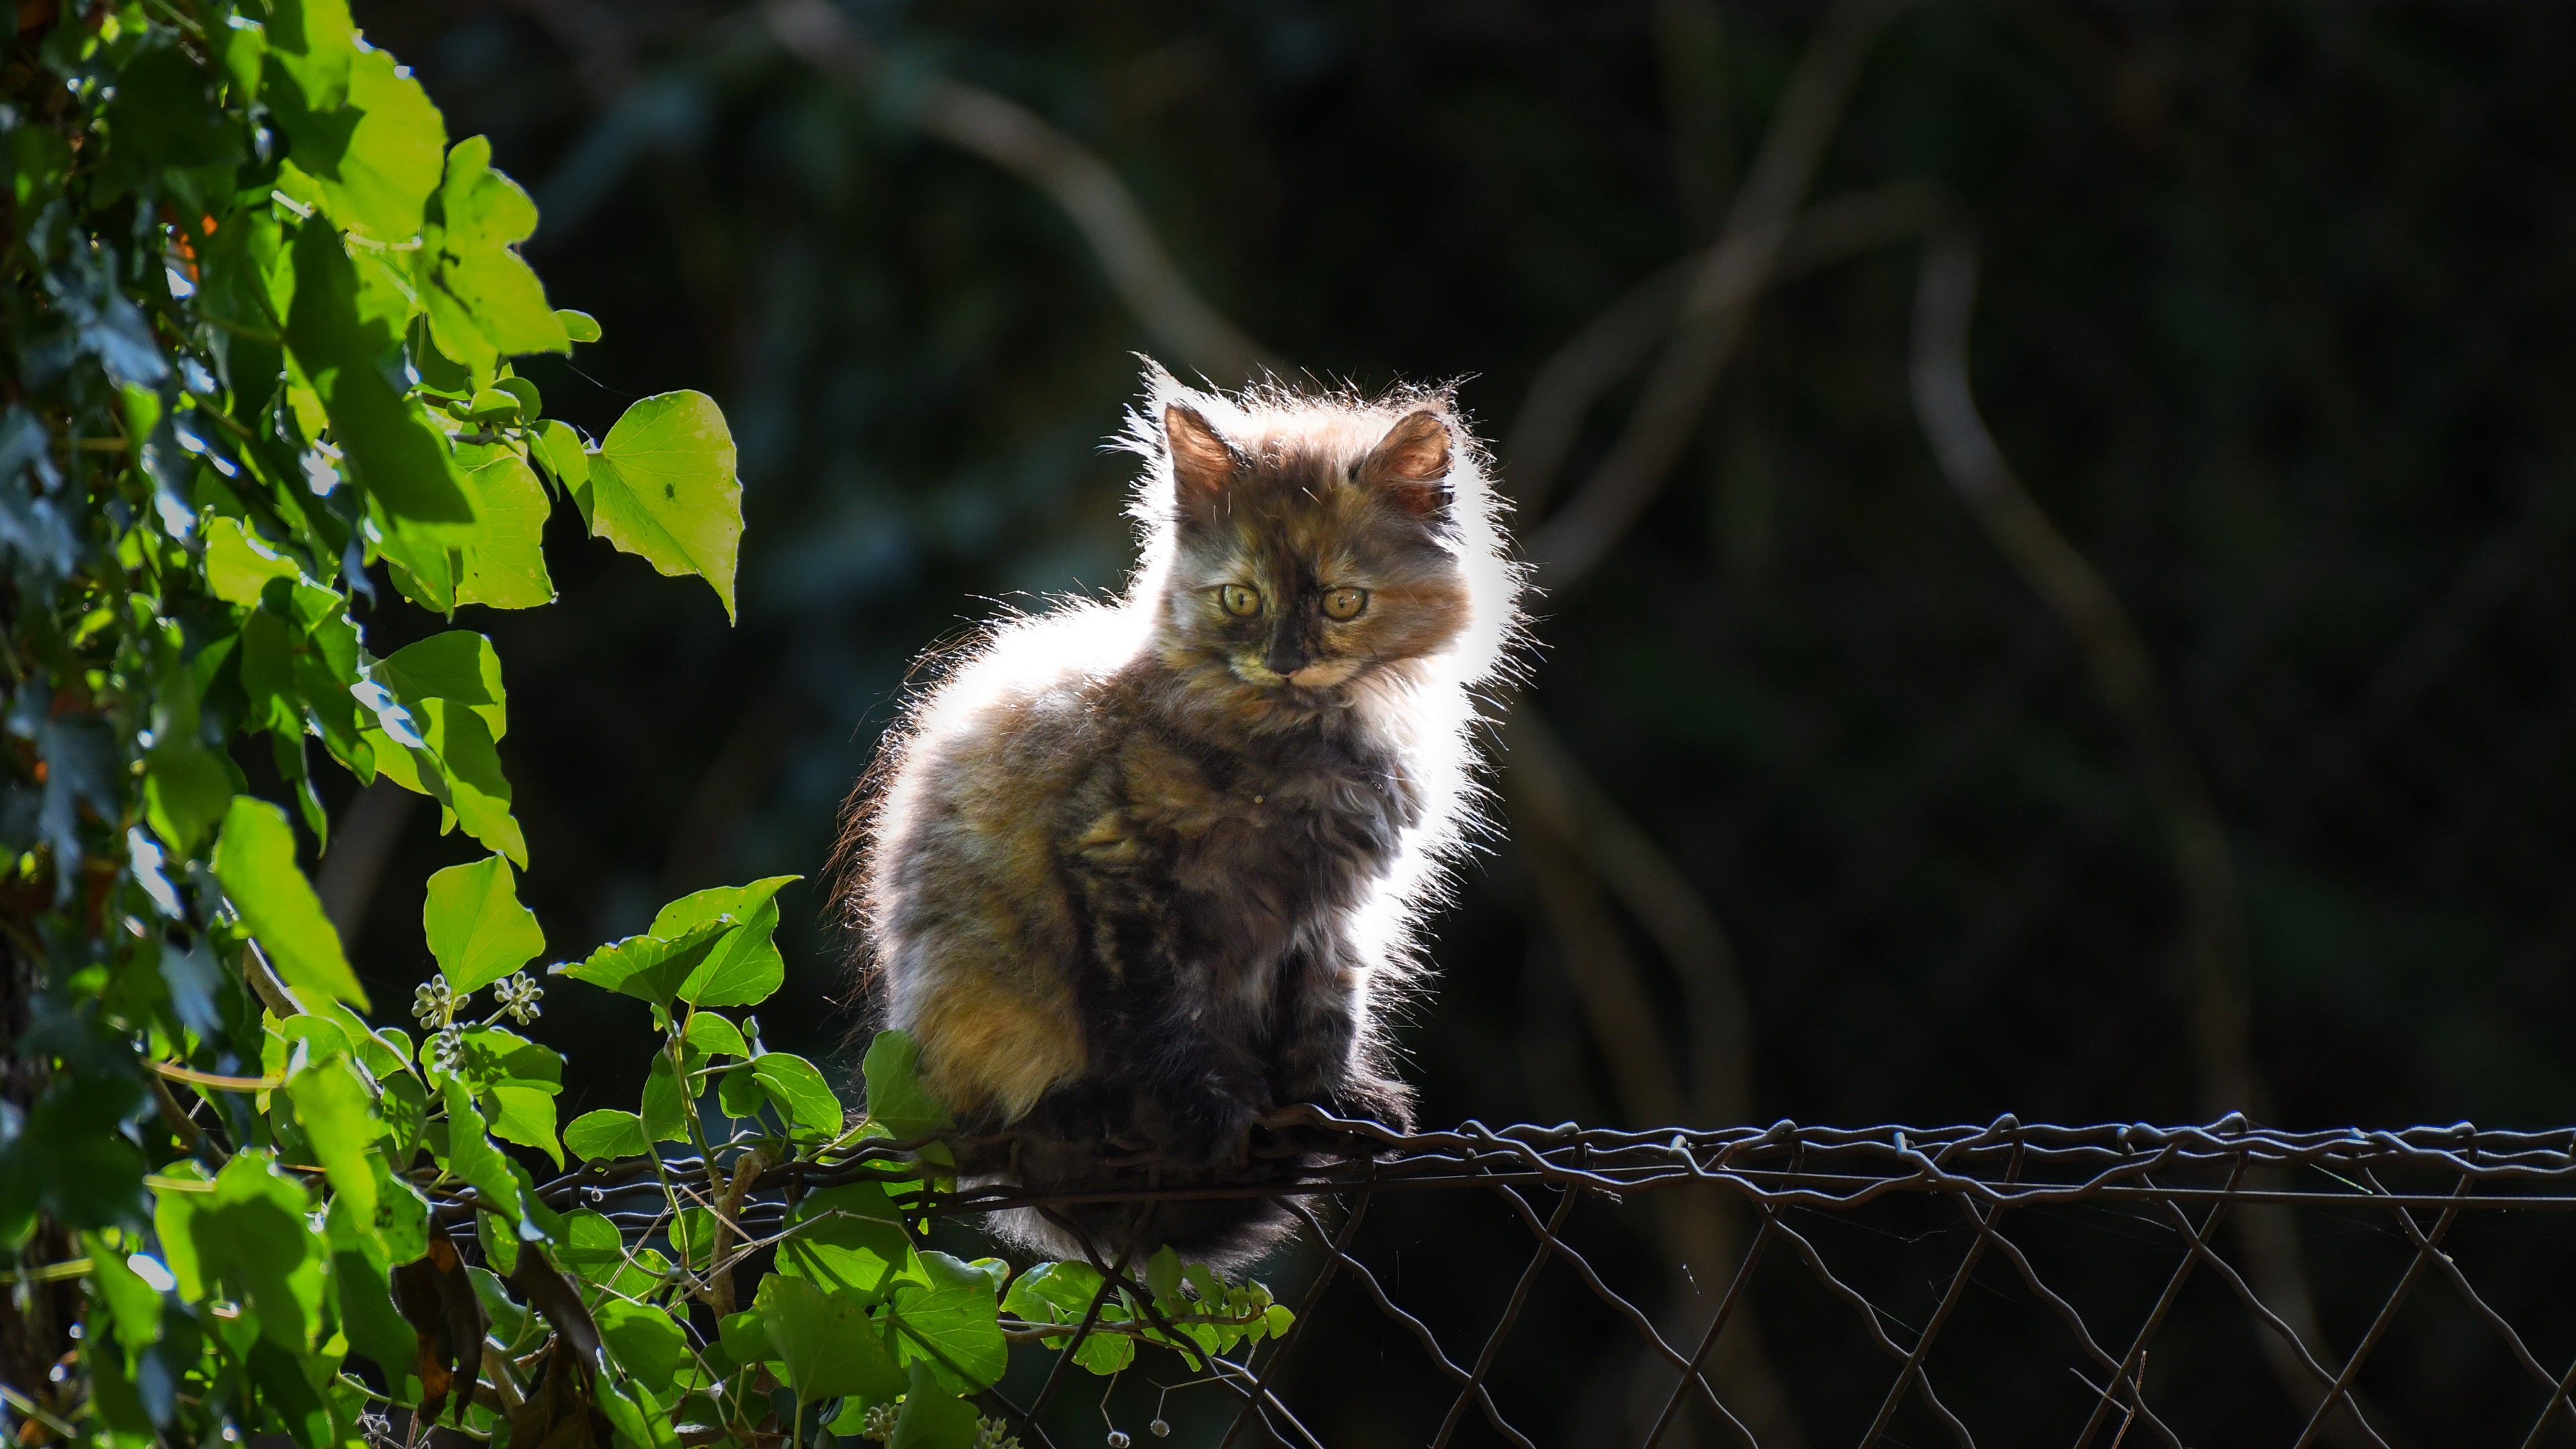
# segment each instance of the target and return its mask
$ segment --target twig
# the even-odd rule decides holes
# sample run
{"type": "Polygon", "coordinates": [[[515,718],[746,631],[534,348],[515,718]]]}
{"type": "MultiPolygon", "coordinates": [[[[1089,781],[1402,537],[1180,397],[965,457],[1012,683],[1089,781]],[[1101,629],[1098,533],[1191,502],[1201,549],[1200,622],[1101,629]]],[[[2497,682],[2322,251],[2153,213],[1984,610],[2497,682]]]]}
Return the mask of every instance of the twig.
{"type": "MultiPolygon", "coordinates": [[[[1223,382],[1239,382],[1275,365],[1264,351],[1196,293],[1171,259],[1131,193],[1106,162],[1023,106],[987,89],[948,77],[906,78],[911,119],[925,132],[986,158],[1046,191],[1078,227],[1120,298],[1149,334],[1183,365],[1223,382]]],[[[768,0],[760,12],[770,31],[784,47],[844,86],[868,87],[878,85],[885,64],[877,46],[828,0],[768,0]]]]}
{"type": "Polygon", "coordinates": [[[1862,63],[1906,0],[1840,0],[1818,28],[1774,117],[1748,179],[1729,211],[1725,232],[1700,267],[1684,300],[1682,324],[1662,353],[1621,437],[1576,495],[1529,540],[1540,586],[1561,590],[1590,572],[1643,511],[1675,464],[1697,423],[1711,388],[1741,335],[1743,308],[1769,284],[1788,231],[1843,110],[1862,63]]]}

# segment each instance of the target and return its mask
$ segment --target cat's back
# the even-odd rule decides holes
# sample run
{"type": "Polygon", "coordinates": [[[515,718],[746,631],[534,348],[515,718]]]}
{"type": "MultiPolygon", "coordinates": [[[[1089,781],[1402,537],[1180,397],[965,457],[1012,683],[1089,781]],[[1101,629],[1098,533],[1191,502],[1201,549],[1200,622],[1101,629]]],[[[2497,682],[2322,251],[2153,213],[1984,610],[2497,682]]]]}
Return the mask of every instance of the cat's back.
{"type": "Polygon", "coordinates": [[[960,887],[962,873],[1028,890],[1048,871],[1055,807],[1113,743],[1097,709],[1100,697],[1144,647],[1144,629],[1128,607],[1075,601],[996,628],[918,702],[876,804],[869,887],[882,913],[910,890],[960,887]]]}

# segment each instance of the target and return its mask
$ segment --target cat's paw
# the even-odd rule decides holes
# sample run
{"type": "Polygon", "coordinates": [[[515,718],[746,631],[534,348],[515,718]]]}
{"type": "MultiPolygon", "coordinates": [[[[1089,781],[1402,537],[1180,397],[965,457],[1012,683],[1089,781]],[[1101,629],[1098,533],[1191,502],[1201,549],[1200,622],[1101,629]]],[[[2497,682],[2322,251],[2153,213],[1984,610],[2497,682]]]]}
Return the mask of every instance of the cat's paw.
{"type": "Polygon", "coordinates": [[[1248,1163],[1252,1127],[1258,1113],[1249,1102],[1230,1096],[1210,1096],[1173,1113],[1160,1144],[1165,1161],[1183,1170],[1239,1169],[1248,1163]]]}

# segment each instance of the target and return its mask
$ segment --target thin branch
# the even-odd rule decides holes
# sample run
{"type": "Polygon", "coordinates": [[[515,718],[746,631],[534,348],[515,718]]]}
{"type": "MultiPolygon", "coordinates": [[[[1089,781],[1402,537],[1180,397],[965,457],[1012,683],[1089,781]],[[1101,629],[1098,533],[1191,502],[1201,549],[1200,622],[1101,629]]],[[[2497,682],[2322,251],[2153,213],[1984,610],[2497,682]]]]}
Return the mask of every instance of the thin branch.
{"type": "MultiPolygon", "coordinates": [[[[1508,484],[1519,510],[1535,518],[1551,498],[1586,415],[1603,394],[1648,357],[1656,342],[1671,332],[1694,279],[1714,264],[1721,243],[1672,261],[1624,293],[1554,352],[1536,373],[1515,414],[1502,450],[1508,484]]],[[[1772,270],[1771,286],[1918,235],[1937,217],[1941,205],[1938,193],[1923,181],[1906,179],[1812,204],[1791,225],[1772,270]]]]}
{"type": "MultiPolygon", "coordinates": [[[[912,120],[925,132],[983,157],[1044,190],[1073,221],[1126,306],[1155,341],[1181,364],[1222,382],[1235,383],[1277,366],[1265,351],[1198,295],[1165,250],[1139,204],[1106,162],[1022,105],[987,89],[946,76],[906,77],[903,94],[912,120]]],[[[768,0],[761,13],[770,31],[785,48],[840,84],[859,89],[879,86],[885,62],[874,42],[826,0],[768,0]]]]}
{"type": "Polygon", "coordinates": [[[1839,120],[1862,64],[1906,0],[1840,0],[1818,28],[1773,119],[1751,173],[1731,208],[1724,233],[1694,277],[1683,302],[1682,323],[1662,353],[1621,438],[1580,489],[1529,541],[1539,585],[1560,590],[1589,573],[1643,511],[1681,456],[1719,373],[1741,337],[1744,307],[1769,285],[1786,237],[1839,120]]]}

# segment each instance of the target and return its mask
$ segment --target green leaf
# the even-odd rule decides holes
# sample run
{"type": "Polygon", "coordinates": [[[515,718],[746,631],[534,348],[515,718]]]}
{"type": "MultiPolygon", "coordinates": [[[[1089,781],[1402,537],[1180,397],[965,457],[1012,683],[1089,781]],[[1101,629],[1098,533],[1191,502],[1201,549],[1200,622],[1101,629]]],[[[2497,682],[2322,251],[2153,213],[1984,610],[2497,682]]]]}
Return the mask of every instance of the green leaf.
{"type": "Polygon", "coordinates": [[[442,869],[430,876],[423,913],[424,932],[429,946],[452,991],[462,997],[520,969],[545,950],[545,937],[534,915],[516,896],[514,874],[508,861],[496,855],[474,863],[442,869]]]}
{"type": "Polygon", "coordinates": [[[128,1266],[127,1253],[109,1243],[103,1235],[95,1231],[82,1234],[83,1247],[92,1265],[89,1274],[91,1300],[102,1305],[115,1326],[117,1340],[130,1358],[161,1338],[162,1296],[128,1266]]]}
{"type": "Polygon", "coordinates": [[[297,580],[302,577],[299,565],[275,551],[266,541],[246,531],[238,520],[218,515],[208,521],[204,531],[205,549],[204,563],[208,585],[217,597],[243,607],[256,607],[269,579],[297,580]]]}
{"type": "MultiPolygon", "coordinates": [[[[346,229],[385,243],[407,242],[421,233],[425,203],[440,181],[446,144],[444,120],[418,81],[406,73],[389,52],[357,50],[347,68],[347,101],[336,106],[321,104],[300,86],[270,93],[272,109],[291,140],[288,164],[294,176],[309,177],[331,219],[346,229]]],[[[289,176],[281,176],[281,189],[301,190],[289,176]]]]}
{"type": "Polygon", "coordinates": [[[445,1166],[505,1214],[517,1217],[521,1208],[517,1179],[511,1171],[508,1159],[488,1140],[482,1115],[476,1108],[470,1088],[460,1077],[449,1077],[442,1090],[448,1115],[445,1166]]]}
{"type": "Polygon", "coordinates": [[[638,1114],[608,1109],[586,1112],[563,1129],[563,1145],[578,1156],[590,1161],[643,1156],[652,1149],[644,1134],[642,1121],[638,1114]]]}
{"type": "Polygon", "coordinates": [[[590,477],[589,458],[577,432],[569,424],[557,419],[544,419],[536,425],[532,448],[534,459],[551,474],[559,485],[567,488],[586,487],[590,477]]]}
{"type": "Polygon", "coordinates": [[[432,198],[418,262],[420,292],[441,350],[486,376],[503,357],[536,352],[570,352],[571,340],[563,320],[549,307],[537,276],[513,248],[532,234],[538,222],[536,206],[514,181],[491,169],[489,139],[478,136],[459,142],[446,158],[444,178],[432,198]]]}
{"type": "Polygon", "coordinates": [[[956,1390],[945,1389],[923,1365],[916,1363],[910,1368],[908,1386],[888,1449],[975,1449],[979,1417],[974,1406],[955,1396],[956,1390]]]}
{"type": "Polygon", "coordinates": [[[555,314],[563,326],[570,341],[574,343],[588,343],[598,341],[602,335],[599,324],[591,314],[571,309],[558,309],[555,314]]]}
{"type": "Polygon", "coordinates": [[[667,1008],[681,984],[710,953],[726,929],[721,923],[708,923],[671,941],[652,935],[638,935],[598,948],[582,962],[553,966],[549,970],[667,1008]]]}
{"type": "Polygon", "coordinates": [[[883,1401],[904,1390],[907,1378],[888,1353],[870,1321],[867,1306],[851,1293],[828,1293],[799,1279],[774,1275],[762,1281],[755,1300],[800,1404],[859,1394],[883,1401]]]}
{"type": "Polygon", "coordinates": [[[556,1107],[553,1093],[517,1085],[501,1085],[481,1095],[491,1108],[493,1135],[504,1140],[536,1148],[546,1153],[559,1169],[565,1158],[555,1135],[556,1107]]]}
{"type": "Polygon", "coordinates": [[[319,1326],[323,1287],[322,1242],[305,1221],[312,1204],[304,1187],[276,1171],[266,1154],[246,1150],[235,1155],[216,1178],[216,1190],[190,1214],[187,1227],[198,1267],[208,1284],[229,1287],[256,1310],[261,1338],[300,1357],[319,1326]]]}
{"type": "Polygon", "coordinates": [[[1007,1366],[1007,1343],[997,1322],[997,1303],[992,1280],[974,1266],[941,1252],[924,1252],[918,1255],[928,1285],[898,1284],[891,1301],[898,1357],[908,1363],[926,1363],[951,1394],[979,1392],[997,1382],[1007,1366]]]}
{"type": "Polygon", "coordinates": [[[801,1057],[772,1051],[753,1060],[753,1074],[790,1122],[792,1135],[800,1139],[828,1139],[839,1134],[843,1121],[842,1106],[819,1070],[801,1057]]]}
{"type": "Polygon", "coordinates": [[[553,602],[557,595],[542,549],[542,534],[551,508],[543,487],[528,463],[514,454],[505,453],[463,475],[482,520],[470,543],[462,548],[462,571],[456,582],[453,602],[509,609],[537,607],[553,602]]]}
{"type": "Polygon", "coordinates": [[[678,988],[678,998],[701,1008],[757,1005],[776,992],[784,982],[784,961],[772,937],[780,918],[775,901],[764,901],[742,924],[727,932],[678,988]]]}
{"type": "Polygon", "coordinates": [[[711,1057],[720,1056],[748,1057],[748,1045],[737,1026],[731,1020],[711,1012],[698,1012],[691,1015],[686,1026],[685,1040],[689,1049],[711,1057]]]}
{"type": "Polygon", "coordinates": [[[177,859],[192,858],[223,817],[236,785],[223,760],[189,740],[179,739],[159,742],[147,756],[143,796],[147,821],[177,859]]]}
{"type": "Polygon", "coordinates": [[[657,1052],[651,1062],[642,1095],[640,1117],[644,1134],[653,1142],[686,1140],[685,1100],[668,1053],[657,1052]]]}
{"type": "Polygon", "coordinates": [[[369,1004],[347,961],[338,936],[311,885],[296,864],[294,833],[283,811],[271,803],[244,794],[231,800],[214,853],[214,870],[227,895],[290,988],[324,997],[335,997],[364,1008],[369,1004]]]}
{"type": "MultiPolygon", "coordinates": [[[[373,1230],[385,1250],[387,1268],[419,1260],[428,1253],[428,1203],[408,1180],[395,1176],[383,1154],[376,1155],[371,1166],[378,1179],[377,1208],[373,1230]]],[[[399,1080],[417,1090],[417,1079],[407,1076],[399,1080]]],[[[397,1154],[402,1161],[410,1161],[411,1152],[405,1149],[397,1154]]]]}
{"type": "Polygon", "coordinates": [[[443,698],[469,707],[485,721],[490,737],[497,741],[507,735],[507,697],[498,654],[486,636],[468,630],[452,630],[426,638],[399,650],[376,665],[375,678],[408,704],[443,698]]]}
{"type": "Polygon", "coordinates": [[[593,534],[647,561],[664,576],[698,573],[715,588],[731,620],[735,611],[734,579],[742,522],[735,448],[722,414],[710,397],[692,390],[648,397],[628,407],[591,458],[590,517],[593,534]]]}
{"type": "Polygon", "coordinates": [[[492,736],[482,714],[452,699],[430,699],[409,710],[405,729],[416,730],[420,744],[410,744],[379,728],[362,731],[362,736],[376,752],[380,772],[404,787],[439,800],[444,808],[442,831],[461,823],[471,837],[524,867],[527,859],[525,837],[510,811],[511,787],[502,770],[492,736]]]}
{"type": "Polygon", "coordinates": [[[287,350],[321,401],[345,468],[368,494],[395,518],[437,524],[468,524],[476,519],[472,503],[454,473],[446,439],[419,408],[388,382],[376,363],[399,342],[400,318],[362,311],[359,273],[330,225],[315,219],[298,226],[293,242],[294,292],[286,323],[287,350]]]}
{"type": "Polygon", "coordinates": [[[316,1054],[290,1076],[285,1087],[297,1121],[336,1194],[362,1220],[371,1224],[378,1210],[375,1143],[379,1134],[372,1110],[373,1097],[346,1056],[316,1054]]]}
{"type": "Polygon", "coordinates": [[[615,1365],[637,1381],[650,1385],[667,1385],[672,1382],[684,1344],[683,1331],[670,1315],[656,1308],[615,1298],[606,1298],[592,1310],[601,1337],[615,1365]]]}
{"type": "Polygon", "coordinates": [[[349,89],[349,73],[355,54],[355,31],[346,0],[270,0],[265,49],[268,63],[295,86],[304,104],[316,111],[336,110],[346,101],[349,89]]]}
{"type": "Polygon", "coordinates": [[[801,1199],[789,1223],[796,1230],[777,1247],[778,1271],[831,1289],[852,1291],[871,1304],[880,1301],[900,1277],[927,1283],[909,1233],[880,1184],[861,1183],[811,1192],[801,1199]]]}
{"type": "Polygon", "coordinates": [[[404,1393],[416,1355],[417,1337],[389,1296],[387,1277],[359,1252],[341,1251],[333,1253],[331,1274],[338,1304],[340,1325],[352,1349],[374,1363],[400,1399],[416,1399],[416,1384],[404,1393]]]}
{"type": "Polygon", "coordinates": [[[752,1308],[719,1319],[719,1346],[736,1364],[746,1366],[778,1360],[778,1352],[760,1309],[752,1308]]]}
{"type": "Polygon", "coordinates": [[[897,1139],[909,1139],[953,1130],[954,1122],[948,1112],[918,1080],[919,1045],[908,1032],[890,1028],[876,1034],[864,1058],[862,1070],[867,1087],[867,1116],[897,1139]]]}
{"type": "Polygon", "coordinates": [[[784,886],[802,878],[790,875],[761,879],[742,886],[716,887],[695,892],[665,904],[657,913],[648,933],[666,940],[675,940],[703,926],[740,924],[755,916],[784,886]]]}

